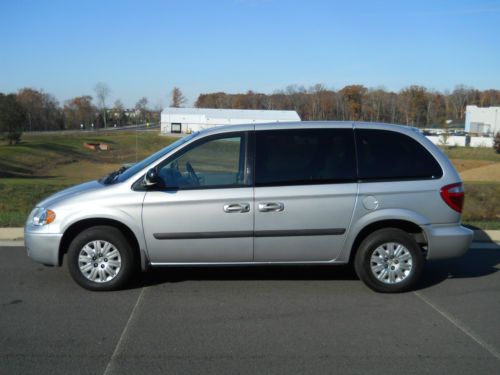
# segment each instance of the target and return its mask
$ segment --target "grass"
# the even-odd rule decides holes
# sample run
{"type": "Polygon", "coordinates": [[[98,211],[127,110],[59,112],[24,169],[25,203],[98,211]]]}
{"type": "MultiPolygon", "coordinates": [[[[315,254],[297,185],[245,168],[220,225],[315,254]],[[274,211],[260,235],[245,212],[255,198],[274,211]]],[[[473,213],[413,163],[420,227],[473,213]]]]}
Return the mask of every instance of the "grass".
{"type": "Polygon", "coordinates": [[[123,132],[112,134],[105,134],[94,136],[86,134],[69,136],[53,134],[49,135],[25,136],[21,144],[13,146],[0,145],[0,178],[6,178],[25,179],[29,178],[48,179],[55,183],[75,183],[98,177],[105,174],[123,164],[138,161],[175,140],[171,137],[161,137],[155,132],[123,132]],[[83,143],[100,143],[105,142],[111,146],[111,151],[92,151],[83,147],[83,143]]]}
{"type": "Polygon", "coordinates": [[[100,134],[96,136],[85,134],[73,134],[69,136],[56,134],[31,136],[25,135],[21,143],[14,146],[0,145],[0,227],[11,226],[23,226],[27,216],[36,203],[55,192],[75,184],[98,178],[118,168],[125,163],[134,162],[145,157],[176,140],[176,138],[159,136],[157,132],[122,132],[110,134],[100,134]],[[85,142],[95,143],[104,142],[111,146],[111,151],[92,151],[82,147],[85,142]]]}
{"type": "Polygon", "coordinates": [[[0,201],[0,227],[10,227],[23,226],[30,211],[38,201],[62,189],[67,186],[60,184],[54,185],[52,184],[31,182],[27,184],[11,183],[4,183],[0,182],[0,196],[7,198],[0,201]]]}
{"type": "Polygon", "coordinates": [[[486,183],[480,182],[465,182],[465,192],[466,190],[464,209],[462,219],[464,223],[485,229],[500,229],[500,182],[490,182],[486,183]]]}
{"type": "MultiPolygon", "coordinates": [[[[0,227],[23,225],[29,212],[38,201],[68,186],[100,177],[117,168],[124,163],[133,162],[141,159],[172,142],[175,138],[160,136],[155,132],[123,132],[111,134],[101,134],[94,136],[86,134],[66,136],[54,134],[49,135],[24,136],[22,144],[14,146],[0,145],[0,227]],[[111,146],[112,151],[90,151],[83,147],[83,142],[105,142],[111,146]]],[[[467,224],[485,229],[500,229],[500,181],[465,181],[466,197],[462,221],[467,224]]],[[[492,149],[456,147],[444,149],[445,153],[457,164],[457,159],[465,170],[491,164],[500,163],[500,155],[495,153],[492,149]]]]}
{"type": "Polygon", "coordinates": [[[500,182],[496,175],[484,176],[480,174],[489,174],[490,168],[484,168],[494,164],[500,169],[500,154],[496,153],[492,148],[452,147],[440,147],[451,160],[459,172],[463,174],[466,193],[464,209],[462,219],[463,223],[472,227],[487,229],[500,229],[500,182]],[[476,178],[485,179],[491,181],[468,181],[470,175],[476,178]],[[476,173],[469,173],[475,169],[476,173]]]}
{"type": "Polygon", "coordinates": [[[478,160],[484,160],[496,162],[500,162],[500,154],[496,153],[493,148],[479,147],[440,147],[450,159],[478,160]]]}
{"type": "Polygon", "coordinates": [[[470,221],[463,222],[463,225],[475,230],[477,229],[490,230],[500,230],[500,220],[468,220],[470,221]]]}

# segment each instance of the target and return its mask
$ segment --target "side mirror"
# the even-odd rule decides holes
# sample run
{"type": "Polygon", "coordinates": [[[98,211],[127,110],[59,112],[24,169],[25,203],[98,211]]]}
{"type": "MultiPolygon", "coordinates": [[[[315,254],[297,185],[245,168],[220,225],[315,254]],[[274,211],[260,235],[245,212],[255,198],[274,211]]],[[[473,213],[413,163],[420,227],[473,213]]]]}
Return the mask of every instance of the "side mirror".
{"type": "Polygon", "coordinates": [[[143,179],[143,185],[146,186],[153,186],[157,185],[161,183],[161,179],[156,168],[152,168],[148,170],[143,179]]]}

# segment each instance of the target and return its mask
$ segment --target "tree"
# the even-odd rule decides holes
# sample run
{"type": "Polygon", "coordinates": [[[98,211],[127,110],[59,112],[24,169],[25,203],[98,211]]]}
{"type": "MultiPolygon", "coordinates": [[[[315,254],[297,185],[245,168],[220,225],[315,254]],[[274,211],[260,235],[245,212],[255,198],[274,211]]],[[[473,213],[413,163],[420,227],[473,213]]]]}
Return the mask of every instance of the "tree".
{"type": "Polygon", "coordinates": [[[112,115],[115,121],[117,121],[120,126],[126,121],[125,109],[123,104],[120,100],[116,100],[113,107],[112,111],[112,115]]]}
{"type": "Polygon", "coordinates": [[[366,87],[359,85],[350,85],[344,87],[340,92],[343,99],[343,103],[345,107],[345,111],[347,115],[345,119],[348,120],[358,120],[362,119],[362,113],[363,99],[367,91],[366,87]]]}
{"type": "Polygon", "coordinates": [[[96,93],[97,98],[98,102],[98,106],[101,110],[104,123],[104,128],[108,127],[107,126],[106,121],[106,108],[105,101],[108,96],[110,92],[108,85],[102,82],[100,82],[95,85],[94,90],[96,93]]]}
{"type": "Polygon", "coordinates": [[[145,122],[147,120],[146,116],[148,111],[147,109],[148,99],[145,97],[141,97],[143,98],[139,99],[135,106],[136,113],[137,113],[141,122],[145,122]]]}
{"type": "Polygon", "coordinates": [[[86,127],[90,127],[94,122],[97,109],[92,103],[92,96],[80,96],[69,100],[66,102],[63,110],[67,127],[70,128],[79,129],[81,124],[86,127]]]}
{"type": "Polygon", "coordinates": [[[500,90],[496,90],[490,89],[491,90],[486,90],[482,92],[480,92],[480,96],[479,105],[482,107],[495,106],[499,106],[500,104],[500,90]]]}
{"type": "Polygon", "coordinates": [[[60,130],[64,125],[62,112],[58,102],[52,95],[30,88],[22,88],[17,94],[16,99],[20,105],[24,108],[26,115],[26,120],[24,126],[24,130],[32,131],[49,130],[60,130]]]}
{"type": "Polygon", "coordinates": [[[447,119],[463,118],[463,109],[465,104],[490,105],[500,105],[500,90],[479,91],[471,88],[457,87],[453,93],[433,91],[421,86],[413,85],[407,87],[397,93],[388,91],[381,87],[370,89],[360,85],[349,85],[338,91],[327,89],[323,84],[317,84],[306,90],[303,86],[291,85],[282,90],[277,90],[270,94],[257,93],[251,90],[245,93],[230,94],[223,92],[208,93],[200,94],[194,105],[199,108],[217,108],[295,110],[303,120],[345,120],[383,122],[405,124],[417,126],[430,126],[437,125],[441,127],[447,119]]]}
{"type": "Polygon", "coordinates": [[[171,93],[171,100],[170,107],[178,108],[183,106],[186,102],[187,100],[184,96],[182,92],[178,87],[174,87],[171,93]]]}
{"type": "Polygon", "coordinates": [[[469,101],[472,95],[472,88],[468,87],[464,85],[457,85],[451,95],[449,95],[449,99],[453,109],[452,116],[455,119],[462,120],[465,111],[465,107],[469,101]]]}
{"type": "Polygon", "coordinates": [[[22,106],[18,103],[14,94],[5,95],[0,93],[0,131],[8,141],[9,145],[15,144],[19,143],[23,132],[23,124],[25,120],[25,112],[22,106]]]}
{"type": "Polygon", "coordinates": [[[428,103],[427,89],[421,86],[413,85],[402,90],[400,94],[401,102],[400,100],[401,109],[405,116],[405,121],[407,125],[420,126],[425,125],[427,121],[428,103]]]}
{"type": "Polygon", "coordinates": [[[387,93],[385,92],[383,88],[378,88],[376,89],[369,89],[366,94],[363,103],[362,112],[363,110],[363,119],[376,122],[384,120],[382,120],[384,113],[384,106],[387,93]]]}
{"type": "Polygon", "coordinates": [[[500,155],[500,132],[497,132],[495,137],[494,142],[493,148],[495,149],[496,153],[499,153],[500,155]]]}

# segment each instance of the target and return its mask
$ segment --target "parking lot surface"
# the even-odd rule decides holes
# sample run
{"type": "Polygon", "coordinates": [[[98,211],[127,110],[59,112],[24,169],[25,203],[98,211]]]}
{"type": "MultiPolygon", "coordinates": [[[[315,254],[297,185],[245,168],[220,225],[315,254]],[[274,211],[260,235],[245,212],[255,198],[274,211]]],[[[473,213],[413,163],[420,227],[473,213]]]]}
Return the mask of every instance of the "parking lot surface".
{"type": "Polygon", "coordinates": [[[384,373],[388,374],[455,373],[467,374],[500,373],[500,245],[474,245],[466,256],[459,259],[427,263],[423,281],[415,292],[394,295],[376,294],[363,285],[349,267],[295,267],[171,268],[157,269],[138,277],[136,284],[124,291],[100,293],[83,290],[71,280],[66,268],[49,268],[35,263],[28,258],[23,247],[0,247],[0,373],[45,374],[151,374],[155,373],[196,374],[384,373]]]}

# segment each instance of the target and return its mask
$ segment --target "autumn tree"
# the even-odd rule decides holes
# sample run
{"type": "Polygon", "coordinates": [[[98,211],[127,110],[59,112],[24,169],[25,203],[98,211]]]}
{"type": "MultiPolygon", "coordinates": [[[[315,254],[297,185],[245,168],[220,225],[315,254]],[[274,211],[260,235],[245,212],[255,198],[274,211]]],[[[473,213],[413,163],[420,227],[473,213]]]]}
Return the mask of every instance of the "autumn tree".
{"type": "Polygon", "coordinates": [[[471,88],[457,86],[452,93],[433,91],[422,86],[414,85],[405,88],[398,92],[388,91],[382,87],[369,89],[361,85],[349,85],[337,91],[327,88],[324,84],[319,83],[308,88],[297,85],[289,85],[284,89],[275,91],[271,94],[260,93],[250,90],[246,92],[233,94],[223,92],[205,93],[200,94],[195,103],[196,108],[260,109],[281,110],[296,110],[302,120],[342,120],[365,121],[406,124],[420,127],[427,126],[443,126],[446,120],[462,116],[463,121],[463,109],[466,104],[480,104],[500,105],[500,90],[479,91],[471,88]]]}
{"type": "Polygon", "coordinates": [[[442,125],[446,123],[447,118],[446,105],[446,101],[443,95],[439,93],[433,93],[429,98],[430,103],[428,107],[428,118],[427,125],[442,125]]]}
{"type": "Polygon", "coordinates": [[[496,106],[500,106],[500,90],[496,90],[491,89],[480,92],[479,95],[480,96],[478,105],[482,107],[496,106]]]}
{"type": "Polygon", "coordinates": [[[186,102],[187,100],[184,96],[182,92],[178,87],[174,87],[171,93],[171,98],[170,107],[178,108],[183,106],[186,102]]]}
{"type": "Polygon", "coordinates": [[[428,100],[427,89],[421,86],[413,85],[402,90],[400,96],[401,111],[403,112],[406,125],[421,126],[426,125],[427,118],[428,100]]]}
{"type": "Polygon", "coordinates": [[[92,103],[92,96],[84,96],[76,97],[67,101],[66,102],[63,110],[65,118],[66,125],[68,128],[79,129],[81,124],[86,127],[90,127],[90,125],[94,123],[96,116],[97,109],[92,103]]]}
{"type": "Polygon", "coordinates": [[[106,104],[105,102],[110,93],[110,89],[109,89],[108,85],[102,82],[98,82],[94,87],[94,91],[95,91],[98,103],[98,106],[101,111],[104,125],[104,128],[108,127],[107,126],[106,119],[107,115],[106,110],[106,104]]]}
{"type": "Polygon", "coordinates": [[[58,102],[52,95],[30,88],[22,88],[17,94],[16,99],[23,108],[26,114],[25,118],[24,129],[28,131],[53,130],[62,129],[64,125],[62,112],[58,102]]]}
{"type": "Polygon", "coordinates": [[[362,112],[363,100],[365,95],[367,91],[366,87],[359,85],[349,85],[340,90],[339,94],[340,93],[344,107],[345,116],[345,120],[360,120],[362,117],[362,112]]]}
{"type": "Polygon", "coordinates": [[[22,106],[18,102],[14,94],[5,95],[0,92],[0,132],[10,145],[19,143],[23,132],[23,125],[25,118],[25,112],[22,106]]]}

